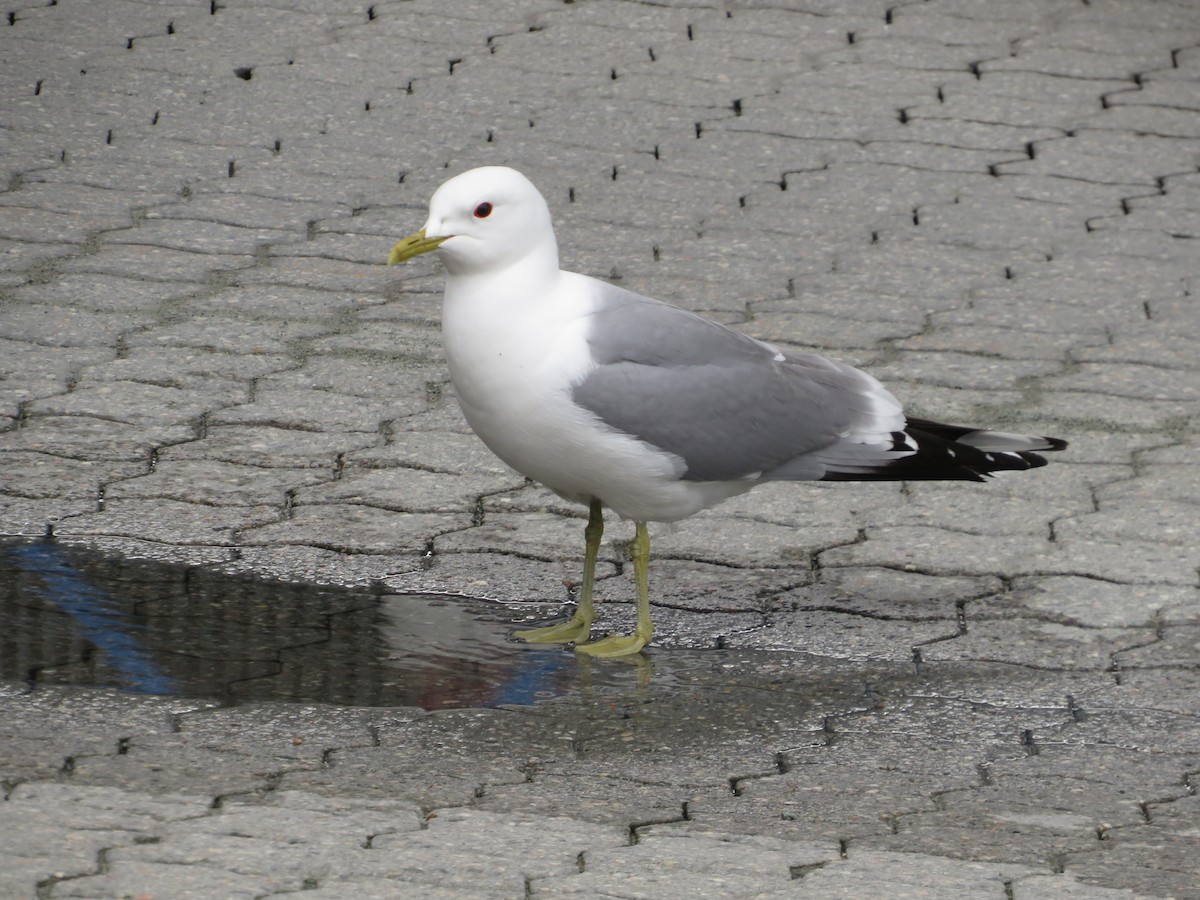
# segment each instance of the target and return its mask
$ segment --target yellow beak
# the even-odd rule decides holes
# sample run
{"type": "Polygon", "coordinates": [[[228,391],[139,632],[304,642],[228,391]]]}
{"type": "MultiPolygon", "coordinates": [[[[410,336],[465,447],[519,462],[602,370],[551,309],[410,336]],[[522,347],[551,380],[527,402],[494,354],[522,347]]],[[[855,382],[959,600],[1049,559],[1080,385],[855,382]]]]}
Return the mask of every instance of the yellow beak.
{"type": "Polygon", "coordinates": [[[450,236],[432,237],[427,237],[424,228],[418,232],[407,237],[396,243],[390,252],[387,261],[387,265],[391,266],[421,254],[429,252],[435,249],[450,236]]]}

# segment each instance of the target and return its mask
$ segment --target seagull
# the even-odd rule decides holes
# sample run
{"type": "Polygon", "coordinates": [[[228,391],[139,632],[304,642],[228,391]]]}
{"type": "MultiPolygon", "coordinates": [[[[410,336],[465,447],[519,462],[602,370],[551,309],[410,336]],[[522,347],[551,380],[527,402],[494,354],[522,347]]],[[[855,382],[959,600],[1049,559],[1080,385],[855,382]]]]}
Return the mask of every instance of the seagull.
{"type": "Polygon", "coordinates": [[[584,275],[561,270],[549,206],[532,182],[512,168],[491,166],[469,170],[443,183],[432,196],[425,226],[391,248],[389,266],[435,250],[446,271],[441,330],[448,367],[464,417],[477,435],[504,463],[568,500],[588,506],[583,577],[575,613],[565,622],[515,633],[525,641],[574,643],[575,650],[601,658],[640,653],[653,636],[648,579],[650,545],[647,522],[674,522],[770,481],[985,480],[994,473],[1040,467],[1047,461],[1035,451],[1061,451],[1067,442],[1056,438],[1013,434],[906,417],[898,400],[871,375],[839,362],[758,340],[684,310],[584,275]],[[633,633],[589,640],[594,618],[593,591],[605,507],[636,524],[631,548],[638,615],[633,633]]]}

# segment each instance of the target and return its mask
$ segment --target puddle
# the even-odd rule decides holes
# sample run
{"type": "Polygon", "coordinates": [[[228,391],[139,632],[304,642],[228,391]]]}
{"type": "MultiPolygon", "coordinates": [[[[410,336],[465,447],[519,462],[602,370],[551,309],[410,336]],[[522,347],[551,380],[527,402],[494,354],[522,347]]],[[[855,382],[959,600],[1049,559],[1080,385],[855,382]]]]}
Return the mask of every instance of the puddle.
{"type": "MultiPolygon", "coordinates": [[[[432,709],[530,704],[573,691],[578,680],[578,659],[560,646],[529,646],[509,638],[512,629],[527,623],[528,610],[480,601],[424,595],[381,595],[365,590],[281,583],[150,561],[111,559],[85,549],[46,542],[0,544],[0,679],[38,685],[98,685],[139,693],[213,698],[232,703],[251,700],[319,702],[358,706],[417,706],[432,709]]],[[[629,679],[628,667],[612,667],[612,679],[629,679]]]]}

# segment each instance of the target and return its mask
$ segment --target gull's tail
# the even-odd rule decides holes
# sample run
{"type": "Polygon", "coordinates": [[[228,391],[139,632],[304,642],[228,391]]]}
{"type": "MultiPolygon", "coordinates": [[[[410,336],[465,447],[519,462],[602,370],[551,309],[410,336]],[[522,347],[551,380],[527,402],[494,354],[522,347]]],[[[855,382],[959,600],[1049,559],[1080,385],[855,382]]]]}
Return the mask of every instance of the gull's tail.
{"type": "Polygon", "coordinates": [[[1058,451],[1068,447],[1067,442],[1058,438],[1008,433],[909,418],[904,431],[892,433],[892,445],[839,443],[819,453],[826,469],[821,480],[839,481],[854,480],[962,480],[983,481],[997,472],[1029,469],[1046,465],[1046,459],[1038,453],[1058,451]]]}

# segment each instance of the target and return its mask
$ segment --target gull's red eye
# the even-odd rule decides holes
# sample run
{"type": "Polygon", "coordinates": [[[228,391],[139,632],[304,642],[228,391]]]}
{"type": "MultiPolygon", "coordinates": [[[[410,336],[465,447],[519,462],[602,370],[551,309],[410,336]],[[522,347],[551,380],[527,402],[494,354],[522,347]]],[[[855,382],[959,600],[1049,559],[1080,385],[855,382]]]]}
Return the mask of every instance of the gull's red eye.
{"type": "Polygon", "coordinates": [[[488,217],[491,213],[493,209],[492,203],[487,202],[483,202],[476,207],[473,213],[475,217],[480,219],[488,217]]]}

